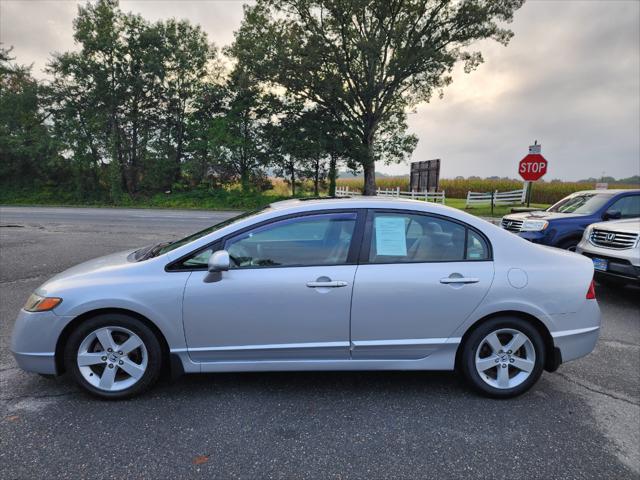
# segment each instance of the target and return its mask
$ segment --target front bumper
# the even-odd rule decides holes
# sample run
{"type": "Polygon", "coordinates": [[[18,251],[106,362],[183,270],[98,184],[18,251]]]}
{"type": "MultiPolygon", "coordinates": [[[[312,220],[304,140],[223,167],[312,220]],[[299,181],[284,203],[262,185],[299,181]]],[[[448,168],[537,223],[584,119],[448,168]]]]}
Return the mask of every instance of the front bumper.
{"type": "Polygon", "coordinates": [[[71,318],[57,315],[51,311],[45,312],[28,312],[22,309],[16,319],[11,339],[10,349],[19,367],[26,371],[44,374],[57,374],[55,355],[57,341],[64,327],[71,318]]]}
{"type": "Polygon", "coordinates": [[[546,245],[550,245],[550,241],[546,232],[544,231],[526,231],[522,232],[515,233],[525,239],[532,242],[532,243],[536,243],[546,245]]]}
{"type": "Polygon", "coordinates": [[[607,260],[607,271],[595,270],[596,277],[615,277],[632,281],[640,281],[640,247],[619,250],[594,246],[587,240],[583,239],[577,247],[576,252],[581,254],[590,258],[597,258],[607,260]]]}

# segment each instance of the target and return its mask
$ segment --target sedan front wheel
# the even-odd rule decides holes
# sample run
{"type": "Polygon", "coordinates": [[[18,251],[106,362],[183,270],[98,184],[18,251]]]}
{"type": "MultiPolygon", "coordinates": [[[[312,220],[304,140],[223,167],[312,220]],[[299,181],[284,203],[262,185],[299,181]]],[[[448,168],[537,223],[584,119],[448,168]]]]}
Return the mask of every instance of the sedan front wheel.
{"type": "Polygon", "coordinates": [[[65,349],[65,364],[81,387],[93,394],[108,399],[117,399],[129,397],[140,393],[150,387],[159,377],[161,366],[161,347],[154,333],[142,322],[135,318],[120,314],[107,314],[94,317],[82,323],[70,336],[65,349]]]}

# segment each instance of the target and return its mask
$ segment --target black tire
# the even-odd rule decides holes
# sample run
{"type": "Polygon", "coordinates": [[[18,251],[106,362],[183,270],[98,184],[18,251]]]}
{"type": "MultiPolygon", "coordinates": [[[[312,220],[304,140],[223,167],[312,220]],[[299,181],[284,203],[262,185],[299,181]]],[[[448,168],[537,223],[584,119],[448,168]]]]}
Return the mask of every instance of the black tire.
{"type": "Polygon", "coordinates": [[[558,245],[558,248],[575,252],[578,244],[579,244],[580,240],[581,239],[567,239],[569,240],[565,240],[558,245]]]}
{"type": "Polygon", "coordinates": [[[162,349],[159,340],[154,333],[145,323],[134,317],[123,314],[109,313],[96,316],[82,322],[70,335],[64,349],[64,360],[67,371],[73,376],[78,385],[91,394],[104,399],[112,400],[130,398],[140,394],[155,384],[161,374],[162,366],[162,349]],[[80,370],[77,359],[78,350],[83,340],[93,332],[104,327],[122,327],[136,334],[143,342],[147,355],[147,365],[143,375],[130,387],[116,391],[109,391],[103,390],[91,384],[85,379],[80,370]]]}
{"type": "MultiPolygon", "coordinates": [[[[517,317],[495,317],[484,322],[469,335],[464,342],[459,359],[461,371],[471,386],[477,391],[485,396],[496,398],[511,398],[523,394],[537,382],[543,372],[545,361],[545,345],[542,337],[536,328],[529,322],[517,317]],[[485,338],[492,333],[502,329],[512,329],[523,333],[529,338],[535,352],[534,366],[526,380],[512,388],[497,388],[489,384],[481,377],[476,368],[476,352],[485,338]]],[[[510,373],[512,368],[507,369],[510,373]]]]}

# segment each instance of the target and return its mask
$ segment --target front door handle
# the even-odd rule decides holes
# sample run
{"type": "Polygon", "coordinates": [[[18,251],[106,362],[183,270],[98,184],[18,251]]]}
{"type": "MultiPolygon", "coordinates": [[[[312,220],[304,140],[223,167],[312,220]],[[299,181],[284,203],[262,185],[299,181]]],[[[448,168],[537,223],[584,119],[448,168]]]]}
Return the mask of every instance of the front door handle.
{"type": "Polygon", "coordinates": [[[344,287],[348,285],[348,283],[344,281],[312,281],[306,283],[307,287],[312,288],[335,288],[344,287]]]}
{"type": "Polygon", "coordinates": [[[471,277],[448,277],[440,279],[440,283],[445,284],[466,284],[477,283],[481,280],[479,278],[471,277]]]}

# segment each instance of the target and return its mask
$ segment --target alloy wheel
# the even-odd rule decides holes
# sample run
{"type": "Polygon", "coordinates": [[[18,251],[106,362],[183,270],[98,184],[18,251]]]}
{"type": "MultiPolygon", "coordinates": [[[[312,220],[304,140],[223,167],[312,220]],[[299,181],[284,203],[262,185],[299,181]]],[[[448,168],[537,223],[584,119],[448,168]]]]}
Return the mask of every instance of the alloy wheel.
{"type": "Polygon", "coordinates": [[[96,388],[104,391],[113,392],[124,390],[136,384],[145,374],[148,363],[148,354],[145,344],[139,336],[127,328],[116,326],[107,326],[95,330],[85,337],[77,350],[77,363],[80,372],[86,381],[96,388]]]}
{"type": "Polygon", "coordinates": [[[475,367],[481,379],[492,387],[500,389],[511,389],[523,383],[531,374],[534,369],[536,359],[535,348],[528,336],[518,330],[509,328],[503,328],[490,333],[480,342],[475,355],[475,367]]]}

